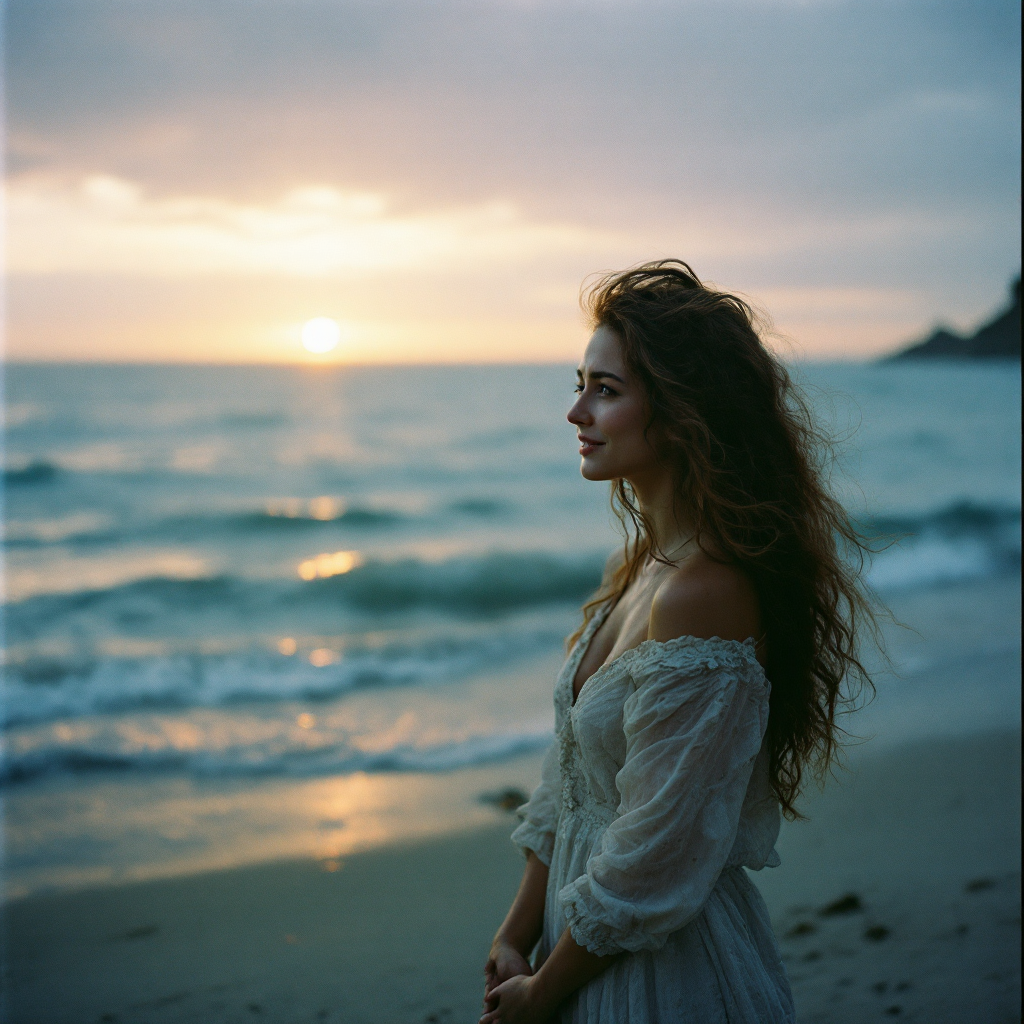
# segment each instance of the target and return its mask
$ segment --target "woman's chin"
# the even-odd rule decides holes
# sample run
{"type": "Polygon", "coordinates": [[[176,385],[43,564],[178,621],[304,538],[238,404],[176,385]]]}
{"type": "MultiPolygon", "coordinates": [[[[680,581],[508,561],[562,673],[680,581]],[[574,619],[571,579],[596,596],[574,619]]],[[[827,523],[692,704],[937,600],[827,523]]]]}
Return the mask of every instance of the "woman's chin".
{"type": "Polygon", "coordinates": [[[580,472],[584,479],[597,482],[613,479],[614,475],[599,465],[593,458],[583,457],[581,460],[580,472]]]}

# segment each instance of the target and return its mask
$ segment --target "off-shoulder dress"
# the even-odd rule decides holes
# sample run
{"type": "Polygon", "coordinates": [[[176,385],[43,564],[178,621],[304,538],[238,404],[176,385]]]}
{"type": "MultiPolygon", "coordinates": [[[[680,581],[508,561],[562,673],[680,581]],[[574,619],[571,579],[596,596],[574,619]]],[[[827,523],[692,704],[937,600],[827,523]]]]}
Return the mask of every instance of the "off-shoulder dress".
{"type": "Polygon", "coordinates": [[[587,680],[573,704],[573,681],[582,657],[605,614],[595,615],[566,661],[555,686],[556,739],[544,762],[541,784],[518,813],[522,821],[511,838],[523,851],[532,850],[549,867],[543,933],[536,956],[542,962],[568,926],[576,941],[598,955],[620,954],[609,967],[568,999],[561,1013],[562,1024],[777,1024],[795,1020],[791,992],[765,904],[744,870],[779,865],[774,846],[781,824],[779,805],[769,786],[765,745],[770,685],[755,655],[753,643],[684,637],[665,642],[647,641],[603,666],[587,680]]]}

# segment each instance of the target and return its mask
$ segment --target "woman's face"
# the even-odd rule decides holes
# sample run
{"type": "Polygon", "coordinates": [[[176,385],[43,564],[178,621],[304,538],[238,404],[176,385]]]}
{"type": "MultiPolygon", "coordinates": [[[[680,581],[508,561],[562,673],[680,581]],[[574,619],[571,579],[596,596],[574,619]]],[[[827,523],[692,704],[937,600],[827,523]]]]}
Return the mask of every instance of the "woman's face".
{"type": "Polygon", "coordinates": [[[629,479],[634,481],[654,470],[660,471],[656,454],[644,433],[649,418],[645,399],[638,383],[632,379],[625,366],[617,336],[608,327],[599,327],[592,335],[577,373],[577,400],[566,417],[577,429],[580,445],[582,475],[589,480],[629,479]]]}

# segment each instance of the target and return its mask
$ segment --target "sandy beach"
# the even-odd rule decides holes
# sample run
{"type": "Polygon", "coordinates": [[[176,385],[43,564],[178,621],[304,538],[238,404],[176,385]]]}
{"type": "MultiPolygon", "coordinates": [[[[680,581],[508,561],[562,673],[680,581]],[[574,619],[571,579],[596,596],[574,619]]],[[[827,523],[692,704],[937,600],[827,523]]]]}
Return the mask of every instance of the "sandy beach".
{"type": "MultiPolygon", "coordinates": [[[[368,851],[342,860],[288,862],[16,900],[6,907],[6,1019],[13,1024],[80,1022],[276,1021],[421,1022],[460,1024],[477,1019],[482,964],[489,940],[516,888],[521,863],[508,842],[509,822],[407,846],[368,851]]],[[[848,773],[806,804],[811,821],[786,825],[779,846],[784,866],[757,876],[783,943],[802,1022],[857,1022],[886,1019],[958,1024],[1019,1020],[1020,892],[1020,733],[994,732],[969,738],[934,740],[856,756],[848,773]]]]}

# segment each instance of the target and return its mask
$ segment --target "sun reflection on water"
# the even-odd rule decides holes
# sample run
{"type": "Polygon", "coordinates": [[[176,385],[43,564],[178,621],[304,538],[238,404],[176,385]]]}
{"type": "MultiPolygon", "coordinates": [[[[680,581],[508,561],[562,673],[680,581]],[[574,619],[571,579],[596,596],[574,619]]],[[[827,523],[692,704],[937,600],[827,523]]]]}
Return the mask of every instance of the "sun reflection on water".
{"type": "Polygon", "coordinates": [[[319,668],[328,666],[340,660],[340,654],[329,648],[319,648],[310,652],[308,659],[311,665],[319,668]]]}
{"type": "Polygon", "coordinates": [[[332,553],[322,553],[311,559],[302,561],[298,567],[298,573],[301,578],[308,581],[317,578],[326,578],[347,573],[361,565],[363,560],[358,551],[339,551],[332,553]]]}

